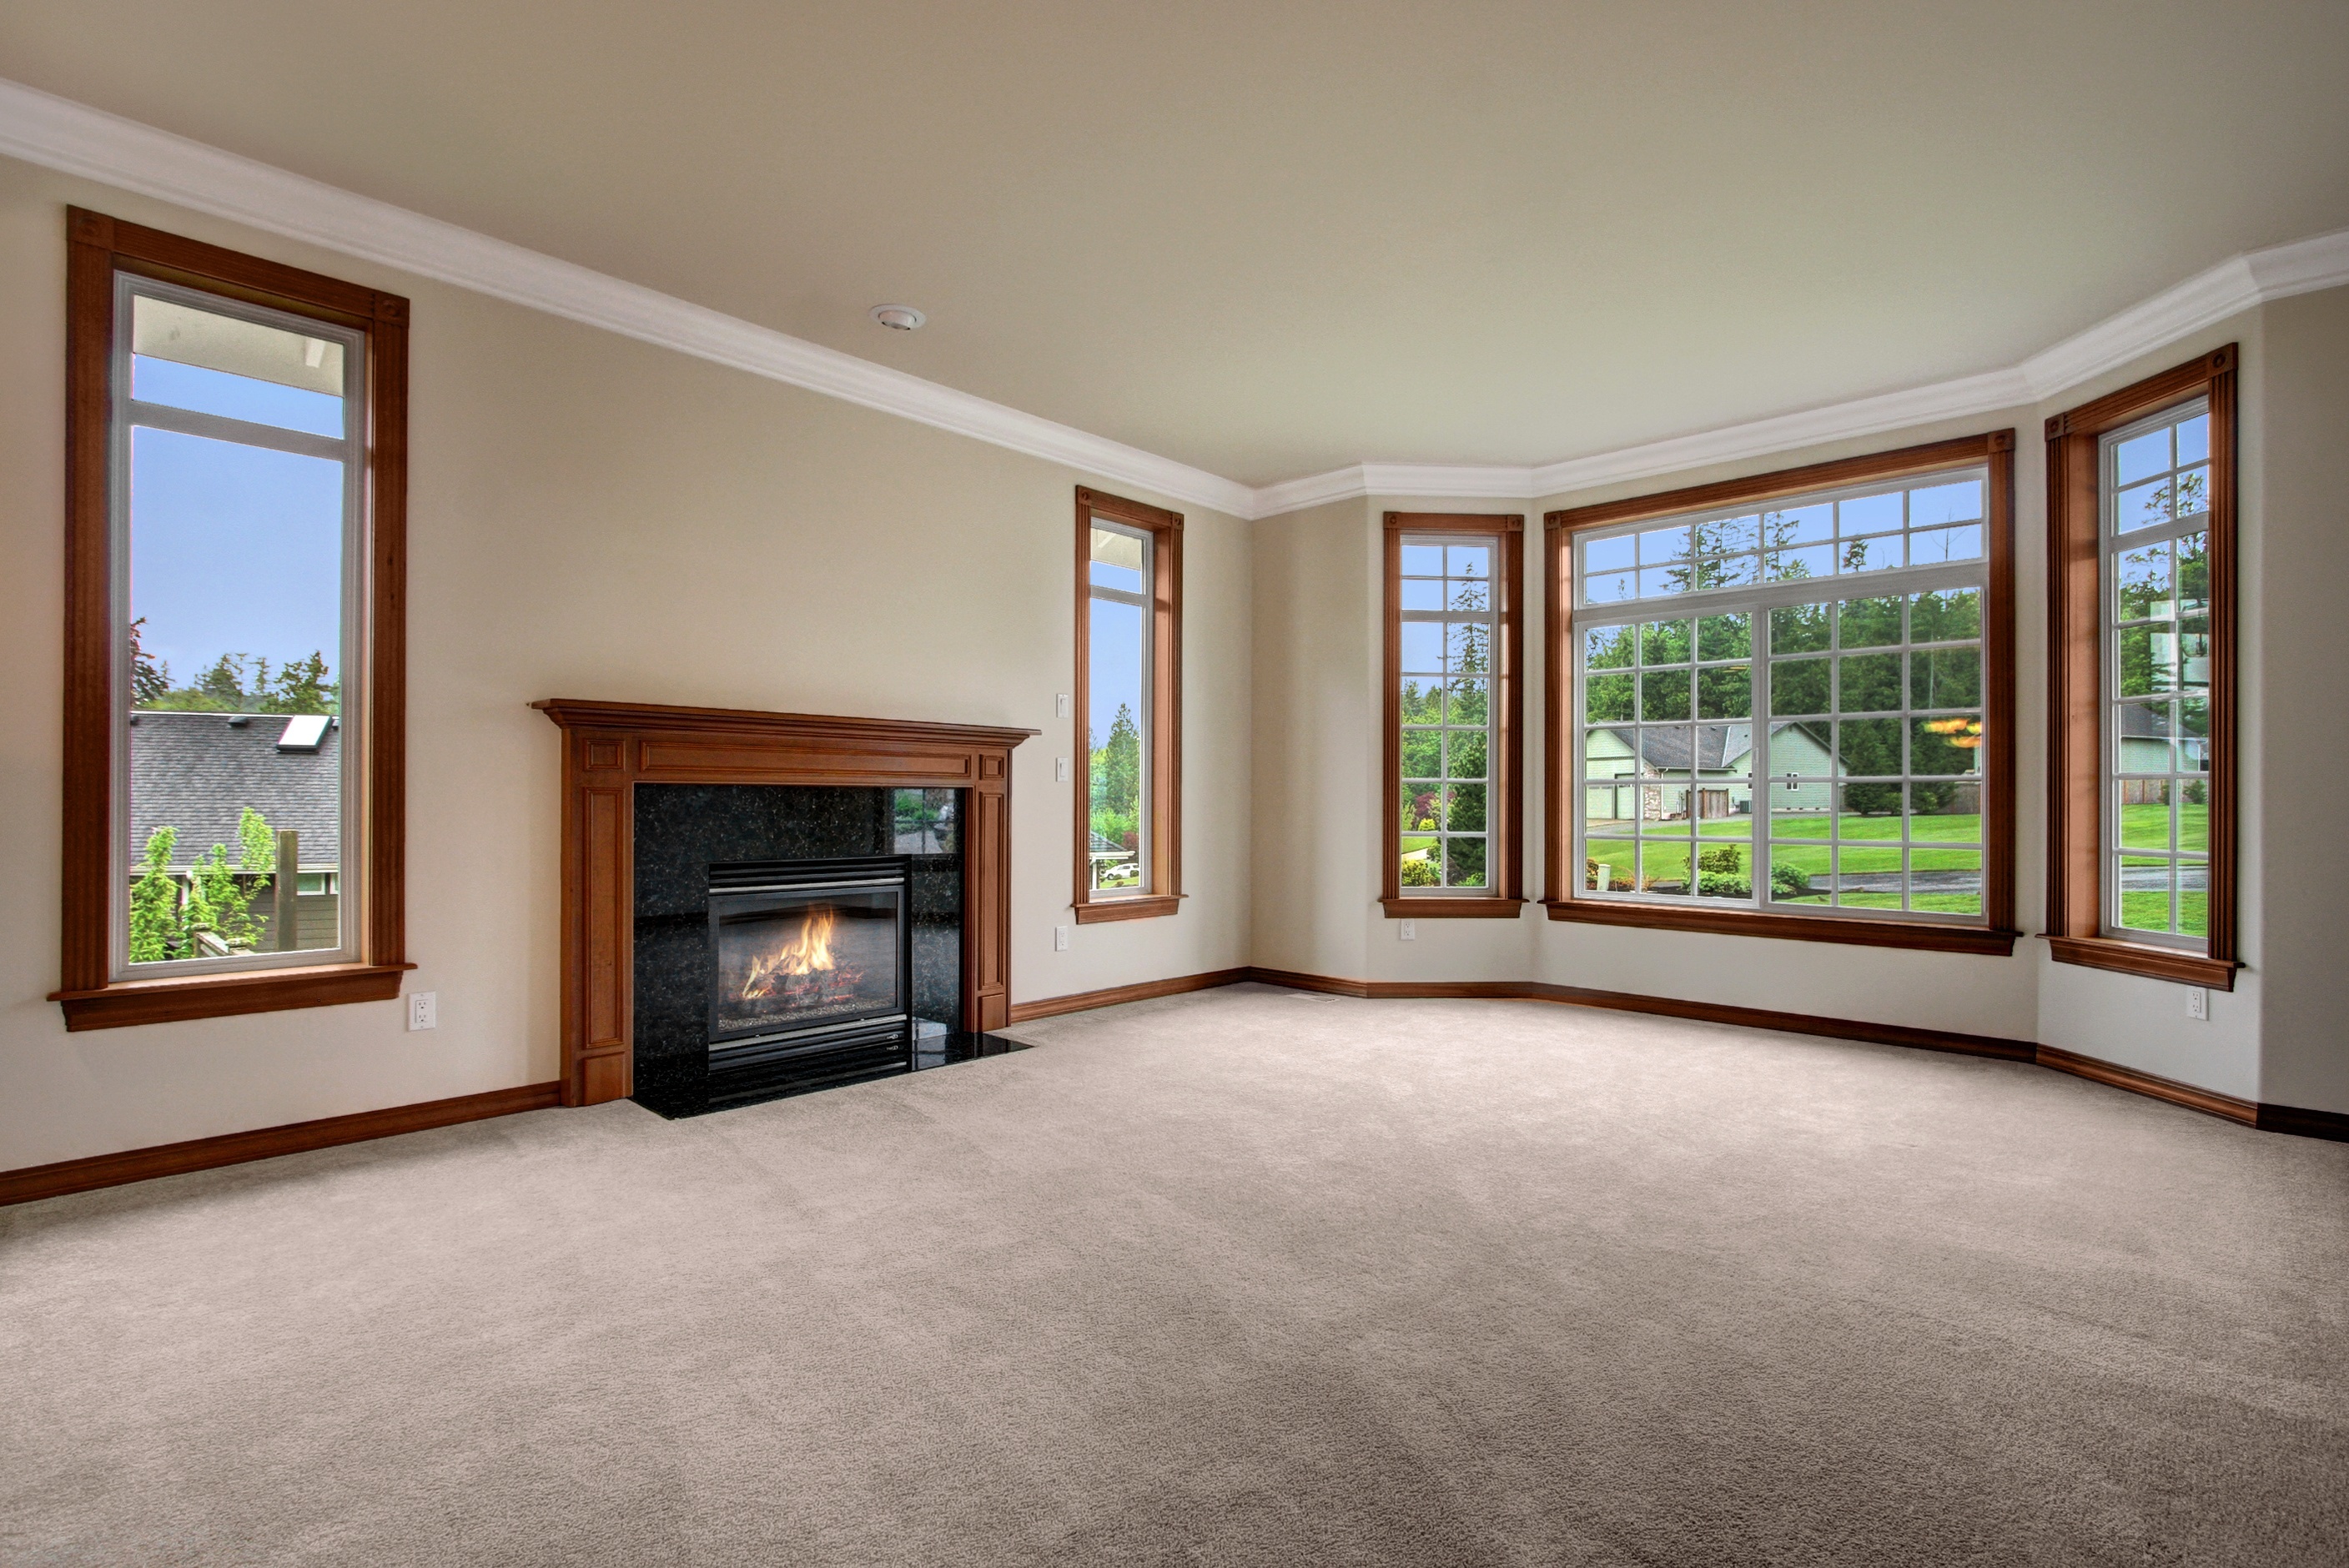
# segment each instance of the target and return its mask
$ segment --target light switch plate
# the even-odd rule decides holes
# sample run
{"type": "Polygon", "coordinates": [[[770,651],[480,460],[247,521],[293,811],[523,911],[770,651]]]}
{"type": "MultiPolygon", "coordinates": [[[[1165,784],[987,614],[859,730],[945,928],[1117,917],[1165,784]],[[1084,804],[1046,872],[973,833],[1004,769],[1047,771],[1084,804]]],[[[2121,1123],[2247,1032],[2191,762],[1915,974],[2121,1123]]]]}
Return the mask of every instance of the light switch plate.
{"type": "Polygon", "coordinates": [[[1064,719],[1073,717],[1072,694],[1056,694],[1056,717],[1064,719]]]}
{"type": "Polygon", "coordinates": [[[410,993],[408,997],[408,1016],[407,1026],[409,1031],[429,1030],[437,1027],[437,993],[433,992],[410,993]]]}
{"type": "Polygon", "coordinates": [[[1056,758],[1056,781],[1063,783],[1070,782],[1071,778],[1071,758],[1065,757],[1056,758]]]}

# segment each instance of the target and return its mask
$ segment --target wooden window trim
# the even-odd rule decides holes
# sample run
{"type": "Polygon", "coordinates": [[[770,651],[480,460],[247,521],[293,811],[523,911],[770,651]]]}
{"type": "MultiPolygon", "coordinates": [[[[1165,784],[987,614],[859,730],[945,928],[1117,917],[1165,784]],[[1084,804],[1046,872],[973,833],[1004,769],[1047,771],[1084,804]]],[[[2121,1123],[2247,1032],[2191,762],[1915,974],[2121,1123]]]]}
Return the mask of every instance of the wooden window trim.
{"type": "Polygon", "coordinates": [[[404,958],[405,531],[409,302],[403,298],[76,208],[68,210],[66,575],[61,984],[53,995],[71,1031],[395,998],[409,965],[404,958]],[[111,977],[113,783],[114,668],[109,497],[115,273],[122,270],[367,332],[367,467],[364,519],[367,558],[362,811],[366,877],[357,934],[360,960],[296,968],[115,981],[111,977]]]}
{"type": "Polygon", "coordinates": [[[2237,346],[2231,344],[2046,420],[2049,600],[2049,837],[2046,940],[2056,962],[2230,991],[2237,969],[2238,770],[2237,749],[2237,346]],[[2101,438],[2110,431],[2197,396],[2207,399],[2211,422],[2209,537],[2211,649],[2209,879],[2204,953],[2102,935],[2102,739],[2101,438]]]}
{"type": "Polygon", "coordinates": [[[1524,515],[1386,512],[1384,516],[1383,608],[1383,808],[1381,820],[1381,906],[1386,918],[1517,918],[1525,905],[1523,861],[1523,669],[1524,515]],[[1498,536],[1500,562],[1493,580],[1498,599],[1492,704],[1500,729],[1494,753],[1488,815],[1488,878],[1495,894],[1485,897],[1427,894],[1402,894],[1395,836],[1400,819],[1402,745],[1400,588],[1402,537],[1422,532],[1498,536]]]}
{"type": "Polygon", "coordinates": [[[2013,505],[2013,432],[2012,428],[1545,514],[1546,785],[1545,910],[1551,920],[1934,951],[2008,955],[2020,934],[2015,928],[2015,642],[2013,505]],[[1573,621],[1572,538],[1592,528],[1977,464],[1987,468],[1988,595],[1983,629],[1985,727],[2004,742],[1992,748],[1983,787],[1984,924],[1969,925],[1646,905],[1578,898],[1581,876],[1566,874],[1573,837],[1568,822],[1569,786],[1560,774],[1570,753],[1573,621]]]}
{"type": "Polygon", "coordinates": [[[1172,916],[1180,910],[1181,651],[1183,514],[1081,487],[1075,490],[1075,630],[1073,780],[1075,789],[1071,906],[1077,924],[1172,916]],[[1089,695],[1091,526],[1096,515],[1153,533],[1152,727],[1149,766],[1149,892],[1098,897],[1088,885],[1090,842],[1090,748],[1085,743],[1089,695]]]}

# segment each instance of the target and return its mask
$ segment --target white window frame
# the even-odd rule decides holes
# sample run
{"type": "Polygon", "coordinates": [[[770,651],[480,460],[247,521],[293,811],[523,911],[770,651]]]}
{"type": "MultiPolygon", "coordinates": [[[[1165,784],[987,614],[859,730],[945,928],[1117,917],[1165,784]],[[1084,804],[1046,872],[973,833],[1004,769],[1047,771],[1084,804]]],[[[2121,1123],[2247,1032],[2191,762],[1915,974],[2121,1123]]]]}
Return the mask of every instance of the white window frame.
{"type": "MultiPolygon", "coordinates": [[[[1088,671],[1092,667],[1092,628],[1089,607],[1092,602],[1104,601],[1134,607],[1141,617],[1141,644],[1136,721],[1139,748],[1134,859],[1140,874],[1132,887],[1103,888],[1096,882],[1097,864],[1089,859],[1086,880],[1091,898],[1102,902],[1154,895],[1151,817],[1155,719],[1153,698],[1154,688],[1154,600],[1152,589],[1156,581],[1156,539],[1153,531],[1095,513],[1091,520],[1091,528],[1138,542],[1141,549],[1141,591],[1131,592],[1094,582],[1089,567],[1087,578],[1089,613],[1084,633],[1088,640],[1088,671]]],[[[1078,718],[1085,727],[1090,751],[1090,714],[1078,718]]],[[[1090,824],[1091,800],[1084,803],[1090,824]]],[[[1088,702],[1092,694],[1088,677],[1088,702]]]]}
{"type": "Polygon", "coordinates": [[[114,982],[359,963],[366,919],[363,793],[365,754],[366,552],[367,334],[332,323],[118,269],[114,280],[109,495],[111,622],[113,817],[110,851],[109,974],[114,982]],[[132,965],[129,958],[131,873],[140,857],[129,841],[131,819],[130,741],[131,430],[137,426],[339,461],[344,472],[341,634],[337,653],[339,810],[338,944],[335,947],[169,960],[132,965]],[[344,435],[338,438],[133,399],[131,302],[141,295],[342,346],[344,353],[344,435]]]}
{"type": "MultiPolygon", "coordinates": [[[[1568,868],[1578,901],[1706,911],[1756,911],[1807,918],[1982,928],[1991,921],[1989,795],[1992,745],[2013,744],[2009,737],[1989,734],[1988,711],[1992,593],[1992,475],[1987,463],[1887,477],[1859,483],[1579,530],[1571,537],[1572,635],[1568,779],[1573,857],[1568,868]],[[1982,913],[1973,914],[1780,901],[1771,882],[1769,789],[1780,783],[1770,758],[1771,727],[1783,721],[1769,717],[1770,611],[1781,607],[1971,589],[1980,593],[1981,619],[1977,636],[1964,642],[1913,644],[1905,608],[1901,641],[1854,652],[1880,653],[1969,646],[1981,650],[1985,690],[1975,711],[1983,715],[1984,731],[1974,770],[1962,778],[1982,790],[1982,832],[1974,846],[1982,861],[1982,913]],[[1753,746],[1751,838],[1719,842],[1750,844],[1751,892],[1745,899],[1698,896],[1693,890],[1702,837],[1691,832],[1690,892],[1667,894],[1616,888],[1587,889],[1588,775],[1587,687],[1589,633],[1593,629],[1742,612],[1753,617],[1749,658],[1701,661],[1692,646],[1690,665],[1750,664],[1753,670],[1753,746]],[[1599,603],[1588,602],[1588,553],[1593,544],[1649,532],[1898,492],[1902,498],[1901,538],[1947,525],[1910,525],[1908,492],[1968,479],[1982,486],[1982,554],[1971,560],[1846,573],[1790,582],[1766,582],[1599,603]]],[[[1901,851],[1903,904],[1909,903],[1909,851],[1917,848],[1965,848],[1911,841],[1905,810],[1899,841],[1866,841],[1867,847],[1901,851]]],[[[1795,786],[1820,784],[1830,789],[1828,849],[1832,867],[1839,818],[1832,793],[1843,780],[1796,774],[1795,786]]],[[[1940,711],[1912,707],[1904,657],[1900,718],[1906,748],[1910,723],[1940,711]]],[[[1839,617],[1828,647],[1816,653],[1834,664],[1841,654],[1839,617]]],[[[1629,840],[1599,835],[1599,842],[1647,841],[1637,816],[1629,840]]],[[[1736,719],[1702,720],[1692,714],[1686,723],[1692,736],[1705,724],[1738,724],[1736,719]]],[[[1700,784],[1692,759],[1685,787],[1693,799],[1700,784]]],[[[1620,782],[1596,781],[1620,793],[1620,782]]],[[[1907,784],[1916,777],[1906,772],[1895,782],[1907,784]]],[[[1624,726],[1637,733],[1637,718],[1624,726]]],[[[1839,717],[1830,706],[1829,725],[1839,717]]]]}
{"type": "MultiPolygon", "coordinates": [[[[1419,610],[1400,607],[1403,583],[1441,580],[1444,583],[1477,580],[1450,576],[1448,555],[1445,574],[1439,579],[1397,572],[1398,624],[1476,624],[1485,627],[1487,665],[1485,674],[1486,712],[1483,727],[1485,764],[1483,779],[1454,780],[1449,775],[1451,736],[1455,730],[1473,732],[1474,727],[1452,725],[1447,713],[1440,726],[1399,725],[1398,757],[1404,755],[1412,728],[1434,728],[1438,736],[1437,783],[1442,789],[1456,782],[1479,784],[1485,791],[1485,827],[1474,832],[1454,832],[1447,827],[1436,830],[1433,854],[1439,871],[1448,876],[1448,845],[1454,838],[1481,840],[1485,846],[1485,881],[1481,885],[1398,886],[1400,898],[1494,898],[1506,896],[1496,885],[1501,874],[1495,850],[1495,823],[1503,808],[1501,688],[1503,573],[1510,536],[1497,530],[1490,535],[1465,531],[1402,532],[1400,549],[1482,547],[1487,551],[1486,604],[1481,613],[1452,609],[1419,610]]],[[[1426,836],[1391,820],[1389,856],[1399,860],[1402,838],[1426,836]]],[[[1448,698],[1450,672],[1437,672],[1433,676],[1448,698]]],[[[1450,639],[1443,638],[1444,664],[1450,660],[1450,639]]],[[[1398,669],[1402,679],[1428,673],[1398,669]]],[[[1398,762],[1398,787],[1405,779],[1398,762]]]]}
{"type": "MultiPolygon", "coordinates": [[[[2120,715],[2125,708],[2143,706],[2142,698],[2124,698],[2120,693],[2122,625],[2118,615],[2119,559],[2127,552],[2200,533],[2207,536],[2213,526],[2207,489],[2202,511],[2124,533],[2118,530],[2118,447],[2148,433],[2210,415],[2209,397],[2199,395],[2105,433],[2097,438],[2098,540],[2099,768],[2101,890],[2100,936],[2202,953],[2208,949],[2208,936],[2122,925],[2123,859],[2160,857],[2169,863],[2171,925],[2177,924],[2182,892],[2178,874],[2189,862],[2202,868],[2206,896],[2212,873],[2208,845],[2200,856],[2185,856],[2178,842],[2178,810],[2171,810],[2171,841],[2167,851],[2122,847],[2123,794],[2127,783],[2158,776],[2121,773],[2120,715]]],[[[2186,782],[2200,782],[2208,803],[2212,784],[2206,738],[2206,769],[2192,774],[2177,769],[2173,736],[2172,769],[2166,777],[2173,791],[2186,782]]],[[[2133,482],[2131,489],[2196,468],[2214,469],[2209,454],[2201,460],[2133,482]]],[[[2207,603],[2202,613],[2207,625],[2214,624],[2213,610],[2207,603]]],[[[2203,695],[2207,706],[2212,696],[2207,679],[2203,695]]]]}

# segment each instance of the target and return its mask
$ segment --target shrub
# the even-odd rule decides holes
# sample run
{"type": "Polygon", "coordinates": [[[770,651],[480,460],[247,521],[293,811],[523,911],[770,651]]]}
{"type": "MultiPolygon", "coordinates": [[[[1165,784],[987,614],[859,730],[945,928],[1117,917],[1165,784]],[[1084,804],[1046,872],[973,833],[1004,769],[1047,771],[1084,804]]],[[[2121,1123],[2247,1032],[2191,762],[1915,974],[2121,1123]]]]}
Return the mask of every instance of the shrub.
{"type": "Polygon", "coordinates": [[[1431,858],[1422,858],[1402,860],[1400,869],[1400,881],[1402,885],[1417,887],[1439,885],[1440,880],[1437,869],[1431,858]]]}
{"type": "Polygon", "coordinates": [[[1753,891],[1751,882],[1744,876],[1707,871],[1701,873],[1697,881],[1697,891],[1701,896],[1733,898],[1750,898],[1753,891]]]}
{"type": "Polygon", "coordinates": [[[1774,895],[1781,898],[1802,896],[1810,891],[1807,873],[1795,867],[1780,865],[1773,868],[1771,874],[1771,883],[1774,895]]]}
{"type": "Polygon", "coordinates": [[[1733,845],[1701,849],[1698,855],[1698,865],[1701,872],[1710,872],[1734,875],[1741,871],[1740,852],[1733,845]]]}

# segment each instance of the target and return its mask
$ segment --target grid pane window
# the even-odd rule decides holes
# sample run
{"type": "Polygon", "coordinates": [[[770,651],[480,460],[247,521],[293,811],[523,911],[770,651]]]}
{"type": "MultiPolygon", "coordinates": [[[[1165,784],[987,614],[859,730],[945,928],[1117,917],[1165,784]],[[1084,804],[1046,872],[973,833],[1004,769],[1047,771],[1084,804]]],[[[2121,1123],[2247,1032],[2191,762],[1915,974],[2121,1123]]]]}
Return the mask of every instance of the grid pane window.
{"type": "Polygon", "coordinates": [[[1593,531],[1577,539],[1576,748],[1583,791],[1577,834],[1586,897],[1979,922],[1985,916],[1982,804],[1986,473],[1975,469],[1807,497],[1767,506],[1593,531]]]}
{"type": "Polygon", "coordinates": [[[1398,595],[1401,738],[1398,844],[1400,887],[1405,891],[1490,890],[1489,853],[1497,739],[1493,686],[1498,621],[1494,577],[1501,541],[1496,538],[1405,534],[1402,541],[1398,595]]]}
{"type": "Polygon", "coordinates": [[[2106,930],[2128,937],[2199,943],[2206,935],[2209,876],[2210,619],[2209,413],[2199,400],[2108,435],[2103,442],[2105,506],[2101,577],[2106,625],[2104,758],[2106,930]]]}
{"type": "Polygon", "coordinates": [[[115,443],[117,602],[125,604],[118,709],[128,787],[116,820],[121,965],[131,974],[168,974],[175,967],[253,967],[347,953],[343,846],[357,830],[345,735],[363,496],[359,334],[123,273],[116,282],[115,443]]]}

